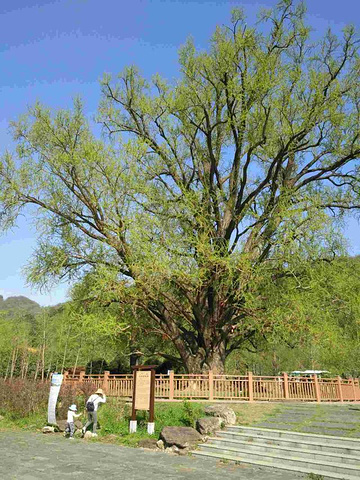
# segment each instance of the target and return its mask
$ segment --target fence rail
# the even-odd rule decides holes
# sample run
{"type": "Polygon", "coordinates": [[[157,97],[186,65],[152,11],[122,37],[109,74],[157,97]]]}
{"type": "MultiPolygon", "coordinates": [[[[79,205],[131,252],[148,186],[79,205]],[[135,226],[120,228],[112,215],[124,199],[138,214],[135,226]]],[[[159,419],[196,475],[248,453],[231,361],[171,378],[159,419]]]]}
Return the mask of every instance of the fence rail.
{"type": "MultiPolygon", "coordinates": [[[[292,377],[285,373],[280,376],[255,376],[250,372],[246,375],[241,376],[235,375],[217,375],[210,371],[206,374],[175,374],[171,372],[167,375],[156,375],[155,388],[155,398],[172,401],[187,399],[191,400],[262,401],[303,401],[326,402],[360,401],[360,388],[359,379],[343,379],[339,377],[327,379],[318,378],[315,374],[311,377],[292,377]]],[[[64,384],[92,383],[98,388],[103,388],[109,396],[128,398],[132,396],[133,384],[133,375],[105,373],[101,375],[87,375],[83,372],[74,376],[65,371],[64,378],[64,384]]]]}

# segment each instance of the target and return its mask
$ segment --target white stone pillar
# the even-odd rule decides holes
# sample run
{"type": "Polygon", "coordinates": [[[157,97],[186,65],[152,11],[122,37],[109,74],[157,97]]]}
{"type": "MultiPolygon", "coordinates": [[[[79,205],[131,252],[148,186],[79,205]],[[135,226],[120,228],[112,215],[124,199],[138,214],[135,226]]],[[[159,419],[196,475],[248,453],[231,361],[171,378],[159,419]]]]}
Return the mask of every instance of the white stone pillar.
{"type": "Polygon", "coordinates": [[[153,422],[148,422],[147,426],[147,430],[148,434],[153,435],[155,431],[155,423],[153,422]]]}
{"type": "Polygon", "coordinates": [[[137,420],[130,420],[129,432],[132,433],[136,433],[137,429],[137,420]]]}

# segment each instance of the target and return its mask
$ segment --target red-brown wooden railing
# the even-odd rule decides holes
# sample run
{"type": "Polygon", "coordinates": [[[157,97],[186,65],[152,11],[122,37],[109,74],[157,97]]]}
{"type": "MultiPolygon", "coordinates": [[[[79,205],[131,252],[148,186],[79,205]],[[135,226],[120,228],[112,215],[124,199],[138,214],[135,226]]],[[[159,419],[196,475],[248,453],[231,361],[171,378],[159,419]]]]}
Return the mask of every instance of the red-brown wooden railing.
{"type": "MultiPolygon", "coordinates": [[[[204,374],[175,374],[171,371],[169,375],[156,375],[155,390],[155,398],[173,401],[182,399],[197,400],[250,401],[298,401],[331,402],[360,401],[360,390],[359,379],[343,379],[339,377],[326,379],[319,378],[315,375],[311,377],[292,377],[285,373],[280,376],[255,376],[250,372],[246,375],[217,375],[211,372],[204,374]]],[[[101,375],[87,375],[83,372],[75,376],[65,373],[64,378],[64,384],[92,383],[98,388],[103,388],[109,396],[128,398],[132,396],[133,376],[124,374],[112,374],[105,372],[101,375]]]]}

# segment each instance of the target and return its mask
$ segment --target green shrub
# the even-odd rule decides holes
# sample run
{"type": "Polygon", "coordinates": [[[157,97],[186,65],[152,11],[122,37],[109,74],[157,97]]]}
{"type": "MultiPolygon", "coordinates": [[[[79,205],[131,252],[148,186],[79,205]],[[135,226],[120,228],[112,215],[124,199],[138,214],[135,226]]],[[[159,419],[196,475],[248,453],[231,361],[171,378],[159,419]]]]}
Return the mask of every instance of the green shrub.
{"type": "Polygon", "coordinates": [[[183,411],[182,422],[183,422],[185,426],[193,427],[194,429],[196,421],[199,417],[199,406],[195,404],[190,403],[188,400],[184,400],[183,403],[183,411]]]}

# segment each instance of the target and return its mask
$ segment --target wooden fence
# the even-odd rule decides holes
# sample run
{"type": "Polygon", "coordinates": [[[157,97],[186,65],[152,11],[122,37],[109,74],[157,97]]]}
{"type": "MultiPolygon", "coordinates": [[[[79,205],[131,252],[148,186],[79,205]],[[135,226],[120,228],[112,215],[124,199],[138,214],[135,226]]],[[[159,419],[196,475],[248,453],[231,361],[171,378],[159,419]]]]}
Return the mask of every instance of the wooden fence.
{"type": "MultiPolygon", "coordinates": [[[[159,400],[177,401],[185,399],[193,400],[228,401],[304,401],[329,402],[360,401],[360,390],[359,379],[343,379],[339,377],[327,379],[319,378],[315,375],[311,377],[295,377],[289,376],[285,373],[280,376],[255,376],[250,372],[246,375],[217,375],[210,371],[208,374],[175,374],[171,372],[167,375],[156,375],[155,392],[155,398],[159,400]]],[[[110,396],[128,398],[132,396],[133,382],[133,375],[105,373],[101,375],[87,375],[83,372],[77,375],[71,375],[65,371],[64,384],[92,383],[97,388],[102,388],[110,396]]]]}

